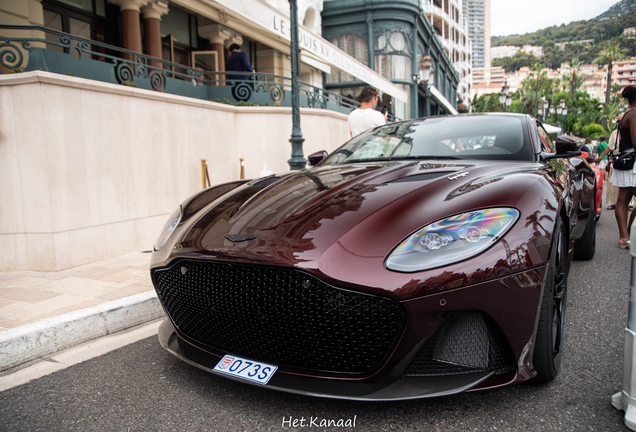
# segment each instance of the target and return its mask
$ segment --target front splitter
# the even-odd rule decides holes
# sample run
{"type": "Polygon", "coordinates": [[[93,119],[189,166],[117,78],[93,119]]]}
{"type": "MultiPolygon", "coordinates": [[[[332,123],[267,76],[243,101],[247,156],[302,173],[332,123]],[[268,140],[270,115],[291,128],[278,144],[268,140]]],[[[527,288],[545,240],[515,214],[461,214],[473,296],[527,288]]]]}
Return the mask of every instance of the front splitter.
{"type": "Polygon", "coordinates": [[[173,328],[170,321],[167,317],[159,327],[158,335],[160,343],[166,350],[180,359],[196,367],[219,376],[246,384],[258,386],[286,392],[327,398],[353,400],[376,401],[390,401],[437,397],[451,395],[464,392],[480,384],[495,373],[488,372],[436,377],[401,377],[395,380],[386,382],[372,382],[363,380],[323,378],[318,378],[286,373],[279,369],[266,385],[255,384],[248,381],[234,378],[213,371],[214,366],[219,362],[222,357],[208,353],[188,343],[179,337],[173,328]]]}

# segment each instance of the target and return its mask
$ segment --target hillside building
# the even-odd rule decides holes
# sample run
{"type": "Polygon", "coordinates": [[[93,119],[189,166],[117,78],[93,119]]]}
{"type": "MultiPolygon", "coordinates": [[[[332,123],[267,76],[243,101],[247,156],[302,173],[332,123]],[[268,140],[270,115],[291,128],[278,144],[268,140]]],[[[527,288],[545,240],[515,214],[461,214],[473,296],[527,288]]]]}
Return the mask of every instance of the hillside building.
{"type": "Polygon", "coordinates": [[[491,59],[509,57],[513,57],[517,52],[522,51],[533,54],[535,57],[539,58],[543,56],[543,47],[539,46],[525,45],[523,47],[511,46],[505,46],[491,47],[491,59]]]}
{"type": "Polygon", "coordinates": [[[626,60],[622,60],[614,62],[612,70],[612,85],[616,84],[620,86],[619,93],[626,87],[630,85],[636,85],[636,57],[626,60]]]}

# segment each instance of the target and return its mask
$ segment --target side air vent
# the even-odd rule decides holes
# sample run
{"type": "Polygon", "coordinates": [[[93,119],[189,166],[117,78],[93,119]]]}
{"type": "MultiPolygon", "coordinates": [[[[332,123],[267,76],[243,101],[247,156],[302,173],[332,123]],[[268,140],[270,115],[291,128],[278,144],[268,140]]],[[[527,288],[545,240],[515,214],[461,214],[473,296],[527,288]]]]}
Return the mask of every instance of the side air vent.
{"type": "Polygon", "coordinates": [[[431,172],[429,173],[423,173],[401,178],[387,182],[387,184],[391,183],[414,182],[425,181],[448,175],[451,175],[455,172],[431,172]]]}
{"type": "Polygon", "coordinates": [[[497,374],[509,372],[515,370],[515,360],[511,349],[505,337],[499,328],[490,318],[479,312],[466,312],[457,314],[449,319],[431,338],[420,351],[406,371],[404,376],[433,376],[456,375],[488,371],[497,374]]]}

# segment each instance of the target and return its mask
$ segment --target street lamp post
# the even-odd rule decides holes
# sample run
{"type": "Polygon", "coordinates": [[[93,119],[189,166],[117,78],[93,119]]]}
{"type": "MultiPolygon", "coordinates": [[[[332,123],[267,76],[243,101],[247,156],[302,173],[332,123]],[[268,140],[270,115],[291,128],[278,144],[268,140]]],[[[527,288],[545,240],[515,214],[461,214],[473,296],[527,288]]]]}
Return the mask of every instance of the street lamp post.
{"type": "Polygon", "coordinates": [[[304,158],[302,146],[304,141],[300,126],[300,112],[299,89],[300,52],[298,31],[297,0],[289,0],[290,7],[291,29],[291,69],[292,81],[292,132],[290,140],[292,147],[291,157],[288,161],[291,170],[301,170],[305,168],[307,160],[304,158]]]}
{"type": "Polygon", "coordinates": [[[567,107],[564,99],[561,99],[559,104],[557,108],[557,114],[560,115],[559,126],[559,127],[564,128],[563,120],[565,115],[567,115],[567,107]]]}
{"type": "Polygon", "coordinates": [[[554,105],[550,105],[549,110],[550,118],[552,118],[553,117],[555,113],[555,109],[554,105]]]}

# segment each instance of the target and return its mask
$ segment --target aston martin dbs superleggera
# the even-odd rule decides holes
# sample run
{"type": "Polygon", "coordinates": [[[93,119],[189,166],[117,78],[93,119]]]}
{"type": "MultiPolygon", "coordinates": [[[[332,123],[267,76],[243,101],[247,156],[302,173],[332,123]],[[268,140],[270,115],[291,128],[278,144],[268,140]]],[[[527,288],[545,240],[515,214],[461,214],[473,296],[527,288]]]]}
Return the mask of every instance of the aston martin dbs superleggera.
{"type": "Polygon", "coordinates": [[[158,333],[164,348],[182,360],[221,376],[284,391],[327,397],[366,400],[392,400],[437,396],[500,386],[532,379],[548,382],[557,376],[563,357],[568,271],[572,258],[591,259],[595,251],[595,174],[576,146],[566,140],[553,140],[531,116],[516,114],[484,114],[424,118],[388,124],[358,135],[330,155],[320,151],[309,157],[310,169],[246,181],[237,181],[208,188],[184,201],[170,218],[156,243],[151,266],[152,280],[167,316],[158,333]]]}

